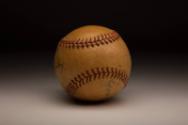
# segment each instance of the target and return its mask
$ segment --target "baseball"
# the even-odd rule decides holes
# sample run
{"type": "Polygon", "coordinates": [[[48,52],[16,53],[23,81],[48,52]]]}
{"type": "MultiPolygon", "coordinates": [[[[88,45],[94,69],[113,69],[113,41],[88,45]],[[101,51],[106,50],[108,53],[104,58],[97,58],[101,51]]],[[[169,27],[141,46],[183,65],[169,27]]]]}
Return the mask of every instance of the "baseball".
{"type": "Polygon", "coordinates": [[[56,51],[55,56],[55,71],[59,80],[61,85],[69,95],[77,99],[84,100],[93,101],[97,101],[107,99],[112,97],[120,92],[124,88],[127,86],[128,79],[130,75],[131,67],[131,59],[130,54],[128,48],[126,44],[119,34],[115,31],[111,29],[101,26],[91,25],[87,25],[74,30],[67,35],[59,41],[56,51]]]}

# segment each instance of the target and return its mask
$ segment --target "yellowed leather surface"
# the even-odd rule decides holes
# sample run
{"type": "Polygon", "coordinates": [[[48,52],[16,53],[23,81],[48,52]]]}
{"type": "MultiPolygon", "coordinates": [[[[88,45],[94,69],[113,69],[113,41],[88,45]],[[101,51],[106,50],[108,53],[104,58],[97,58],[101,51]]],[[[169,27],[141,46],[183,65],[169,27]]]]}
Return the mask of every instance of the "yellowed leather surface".
{"type": "Polygon", "coordinates": [[[125,43],[118,33],[108,28],[100,26],[90,25],[88,26],[84,26],[75,30],[71,32],[59,41],[56,52],[55,57],[55,70],[61,85],[70,95],[76,98],[84,100],[90,100],[94,101],[97,100],[101,100],[109,98],[117,94],[121,89],[127,85],[127,81],[130,75],[131,67],[131,60],[129,51],[125,43]]]}

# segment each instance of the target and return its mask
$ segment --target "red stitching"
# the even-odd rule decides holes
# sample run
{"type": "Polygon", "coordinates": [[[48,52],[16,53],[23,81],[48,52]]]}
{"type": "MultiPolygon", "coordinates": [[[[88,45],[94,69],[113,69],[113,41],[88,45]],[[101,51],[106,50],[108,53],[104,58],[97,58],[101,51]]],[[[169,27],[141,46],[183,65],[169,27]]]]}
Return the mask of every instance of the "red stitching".
{"type": "Polygon", "coordinates": [[[85,48],[94,47],[106,44],[109,44],[115,41],[120,37],[118,33],[114,31],[109,33],[103,34],[101,34],[93,37],[80,39],[80,38],[76,40],[68,41],[70,40],[64,40],[60,41],[59,46],[62,47],[75,49],[73,48],[85,48]]]}
{"type": "Polygon", "coordinates": [[[78,89],[84,85],[92,81],[92,80],[108,78],[111,78],[119,80],[123,82],[126,87],[127,83],[128,77],[125,71],[112,67],[108,68],[110,67],[100,67],[102,68],[97,67],[90,70],[87,70],[84,72],[80,74],[79,74],[71,80],[70,81],[66,89],[69,94],[74,94],[76,91],[78,89]]]}

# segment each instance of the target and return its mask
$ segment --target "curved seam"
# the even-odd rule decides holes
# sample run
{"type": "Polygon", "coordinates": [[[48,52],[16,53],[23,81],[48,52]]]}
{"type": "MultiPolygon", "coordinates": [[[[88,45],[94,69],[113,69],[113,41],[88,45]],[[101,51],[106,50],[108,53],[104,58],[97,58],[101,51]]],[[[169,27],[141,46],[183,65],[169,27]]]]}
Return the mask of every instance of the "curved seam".
{"type": "Polygon", "coordinates": [[[125,87],[127,84],[128,77],[125,71],[112,67],[100,67],[102,68],[96,67],[81,73],[76,76],[71,80],[70,81],[67,86],[66,89],[69,94],[74,94],[76,91],[78,89],[84,85],[85,85],[97,79],[111,78],[116,79],[122,81],[122,83],[123,83],[125,87]]]}
{"type": "Polygon", "coordinates": [[[102,34],[88,38],[79,39],[75,40],[64,40],[60,41],[59,45],[60,47],[69,48],[73,48],[71,49],[78,48],[76,49],[82,48],[86,48],[99,46],[112,43],[112,42],[116,41],[120,37],[118,33],[114,31],[109,33],[103,34],[102,34]]]}

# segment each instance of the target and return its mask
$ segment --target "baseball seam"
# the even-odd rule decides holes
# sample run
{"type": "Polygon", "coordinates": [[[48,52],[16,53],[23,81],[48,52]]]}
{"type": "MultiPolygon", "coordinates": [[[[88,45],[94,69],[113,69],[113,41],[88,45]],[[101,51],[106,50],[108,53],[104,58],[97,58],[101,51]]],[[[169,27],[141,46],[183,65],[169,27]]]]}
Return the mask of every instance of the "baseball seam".
{"type": "Polygon", "coordinates": [[[76,40],[64,40],[60,41],[59,46],[62,47],[75,49],[74,48],[80,49],[78,48],[85,48],[94,47],[107,44],[111,43],[115,41],[120,37],[118,33],[114,31],[113,32],[102,34],[97,35],[89,38],[82,38],[82,39],[80,38],[76,40]]]}
{"type": "Polygon", "coordinates": [[[128,77],[125,71],[112,67],[100,67],[102,68],[97,67],[95,68],[90,69],[92,70],[87,70],[84,72],[79,74],[71,80],[70,81],[67,87],[66,88],[67,92],[72,95],[76,92],[76,90],[83,86],[83,85],[87,84],[92,81],[98,79],[111,78],[116,79],[122,81],[122,83],[123,83],[125,87],[127,84],[128,77]]]}

